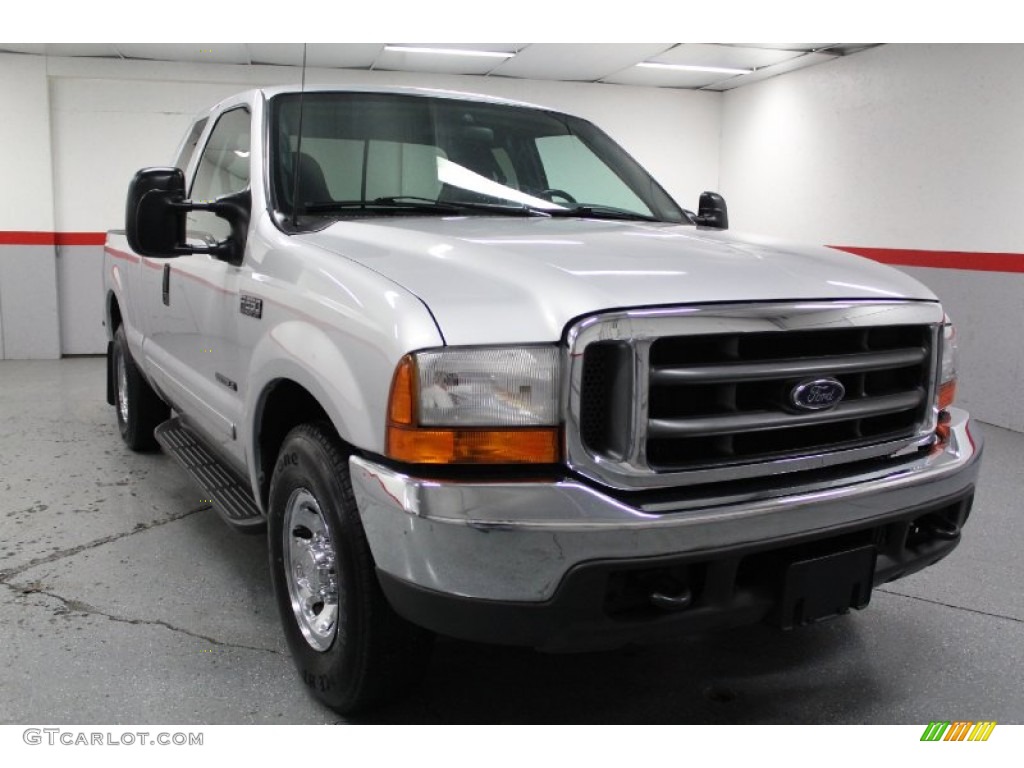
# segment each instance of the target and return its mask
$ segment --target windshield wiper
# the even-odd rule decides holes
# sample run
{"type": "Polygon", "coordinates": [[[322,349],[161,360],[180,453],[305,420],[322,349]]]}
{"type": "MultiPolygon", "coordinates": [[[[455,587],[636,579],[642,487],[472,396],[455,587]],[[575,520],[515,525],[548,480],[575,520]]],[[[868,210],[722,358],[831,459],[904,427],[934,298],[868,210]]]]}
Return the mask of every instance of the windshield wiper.
{"type": "Polygon", "coordinates": [[[578,204],[566,209],[555,209],[550,212],[552,216],[569,217],[640,221],[663,221],[657,217],[611,206],[587,203],[589,204],[578,204]]]}
{"type": "Polygon", "coordinates": [[[407,198],[381,197],[376,199],[366,200],[345,200],[314,202],[305,203],[301,208],[302,213],[329,213],[353,210],[380,210],[392,212],[397,210],[424,211],[429,211],[447,214],[459,213],[459,209],[447,204],[422,198],[407,198]]]}
{"type": "Polygon", "coordinates": [[[414,196],[394,196],[390,197],[378,198],[373,202],[387,202],[401,205],[408,203],[427,206],[432,205],[442,206],[463,211],[467,210],[494,213],[503,215],[542,216],[549,215],[547,211],[516,202],[507,203],[491,203],[476,201],[440,201],[414,196]]]}
{"type": "Polygon", "coordinates": [[[430,212],[451,215],[463,214],[467,211],[477,211],[503,215],[523,216],[548,215],[547,212],[520,204],[507,205],[476,202],[466,202],[440,201],[424,197],[410,196],[386,196],[368,200],[351,200],[316,202],[307,203],[302,208],[302,213],[331,213],[351,210],[384,211],[390,212],[401,211],[430,212]]]}

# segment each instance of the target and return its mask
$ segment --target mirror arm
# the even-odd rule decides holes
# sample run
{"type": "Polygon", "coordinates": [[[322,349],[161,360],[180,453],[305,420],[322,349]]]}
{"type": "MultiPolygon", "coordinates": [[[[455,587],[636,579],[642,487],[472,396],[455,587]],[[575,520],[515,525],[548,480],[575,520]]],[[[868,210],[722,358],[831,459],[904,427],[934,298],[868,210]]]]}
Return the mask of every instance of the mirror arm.
{"type": "Polygon", "coordinates": [[[248,225],[248,212],[244,206],[233,200],[222,200],[198,203],[183,198],[169,202],[170,208],[184,212],[203,211],[212,213],[225,219],[231,224],[233,236],[212,246],[188,246],[176,248],[175,252],[180,255],[197,254],[207,254],[219,259],[231,262],[239,261],[241,257],[237,243],[239,233],[244,238],[244,230],[248,225]]]}

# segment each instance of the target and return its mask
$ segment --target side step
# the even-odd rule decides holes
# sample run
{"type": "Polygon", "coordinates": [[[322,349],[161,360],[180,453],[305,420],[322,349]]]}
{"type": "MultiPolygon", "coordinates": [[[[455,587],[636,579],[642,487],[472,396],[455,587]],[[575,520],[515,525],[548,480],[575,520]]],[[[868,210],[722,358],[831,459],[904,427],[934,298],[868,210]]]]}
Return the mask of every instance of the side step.
{"type": "Polygon", "coordinates": [[[211,452],[196,435],[187,428],[178,416],[164,422],[155,429],[154,436],[166,453],[175,458],[192,477],[195,482],[209,494],[219,514],[230,525],[239,529],[259,532],[266,522],[255,503],[248,484],[211,452]]]}

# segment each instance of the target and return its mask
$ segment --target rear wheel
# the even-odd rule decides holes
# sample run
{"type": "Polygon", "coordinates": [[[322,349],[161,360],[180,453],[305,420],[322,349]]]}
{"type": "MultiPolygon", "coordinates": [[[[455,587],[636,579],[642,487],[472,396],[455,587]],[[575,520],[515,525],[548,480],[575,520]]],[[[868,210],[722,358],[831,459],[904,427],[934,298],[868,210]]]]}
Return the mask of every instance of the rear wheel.
{"type": "Polygon", "coordinates": [[[131,356],[123,325],[116,329],[112,348],[115,394],[114,402],[120,434],[130,449],[137,451],[154,450],[159,447],[153,435],[154,428],[169,417],[169,408],[152,389],[137,368],[131,356]]]}
{"type": "Polygon", "coordinates": [[[432,634],[403,620],[391,609],[378,584],[370,550],[363,530],[349,480],[347,455],[328,424],[298,426],[285,437],[272,477],[269,502],[269,551],[275,594],[286,637],[302,679],[318,699],[344,714],[395,698],[419,678],[425,668],[433,641],[432,634]]]}

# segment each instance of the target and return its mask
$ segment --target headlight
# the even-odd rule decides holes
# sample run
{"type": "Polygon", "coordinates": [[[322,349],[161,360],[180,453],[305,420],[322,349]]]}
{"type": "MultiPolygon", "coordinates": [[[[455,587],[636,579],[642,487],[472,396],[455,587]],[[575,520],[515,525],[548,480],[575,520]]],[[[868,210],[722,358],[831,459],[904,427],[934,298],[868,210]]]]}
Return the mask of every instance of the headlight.
{"type": "Polygon", "coordinates": [[[955,401],[957,376],[957,360],[958,354],[956,329],[947,315],[943,324],[940,376],[938,395],[938,408],[940,412],[949,408],[955,401]]]}
{"type": "Polygon", "coordinates": [[[560,461],[559,408],[559,353],[556,346],[536,346],[429,350],[405,356],[396,369],[389,400],[386,452],[390,458],[413,463],[554,463],[560,461]]]}

